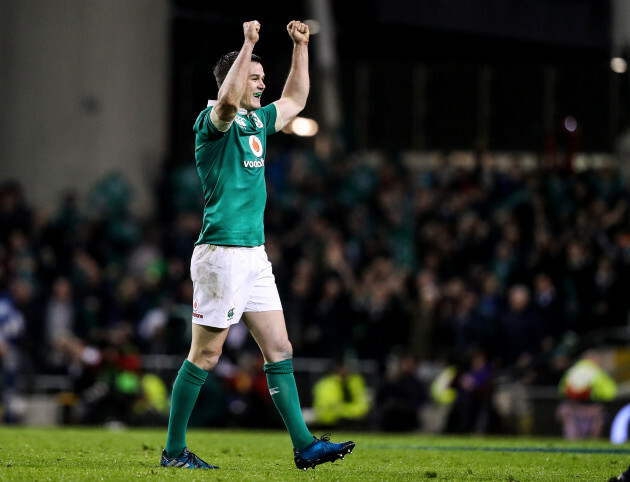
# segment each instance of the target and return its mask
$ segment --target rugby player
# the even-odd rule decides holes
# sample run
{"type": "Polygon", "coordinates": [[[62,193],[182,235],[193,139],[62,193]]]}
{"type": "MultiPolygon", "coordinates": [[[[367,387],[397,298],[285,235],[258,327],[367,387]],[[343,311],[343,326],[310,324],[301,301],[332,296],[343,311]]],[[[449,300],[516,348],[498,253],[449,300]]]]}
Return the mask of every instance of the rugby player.
{"type": "Polygon", "coordinates": [[[174,382],[166,445],[161,458],[161,466],[215,469],[187,449],[185,437],[189,418],[200,390],[209,372],[217,363],[230,326],[242,319],[262,352],[270,394],[288,430],[294,449],[294,460],[297,467],[305,470],[324,462],[341,459],[355,447],[353,442],[332,443],[327,436],[316,438],[309,431],[303,419],[292,367],[292,349],[274,276],[264,248],[263,216],[266,200],[264,173],[267,135],[278,132],[304,108],[309,92],[308,52],[309,27],[300,21],[292,21],[286,26],[293,45],[291,67],[279,100],[262,107],[261,98],[265,89],[265,74],[259,57],[252,53],[259,39],[260,23],[254,20],[243,24],[244,42],[240,51],[226,54],[217,63],[213,71],[219,88],[216,102],[211,100],[193,125],[196,136],[195,157],[204,195],[203,226],[191,259],[191,275],[194,290],[191,349],[174,382]]]}

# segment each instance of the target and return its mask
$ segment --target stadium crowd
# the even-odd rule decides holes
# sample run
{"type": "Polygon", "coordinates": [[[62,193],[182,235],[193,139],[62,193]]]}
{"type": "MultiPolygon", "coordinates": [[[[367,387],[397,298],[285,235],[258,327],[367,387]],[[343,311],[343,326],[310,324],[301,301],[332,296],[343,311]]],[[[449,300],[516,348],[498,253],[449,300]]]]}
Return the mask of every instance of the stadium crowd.
{"type": "MultiPolygon", "coordinates": [[[[594,331],[628,325],[630,297],[625,294],[630,275],[630,185],[614,167],[578,171],[542,163],[528,170],[515,161],[507,170],[487,161],[463,168],[446,161],[431,168],[413,168],[397,155],[354,154],[323,161],[313,153],[293,150],[273,152],[267,165],[268,207],[265,220],[267,253],[272,263],[284,308],[295,357],[377,360],[384,384],[397,382],[388,371],[392,359],[452,363],[476,373],[471,379],[486,383],[497,370],[507,370],[529,383],[556,384],[572,360],[577,341],[594,331]]],[[[75,397],[83,401],[83,410],[69,421],[96,422],[125,413],[139,414],[129,424],[162,420],[168,409],[167,388],[143,369],[142,356],[152,354],[187,355],[193,292],[187,267],[201,224],[202,196],[194,162],[166,163],[155,196],[153,214],[143,219],[132,214],[133,190],[122,174],[113,173],[94,186],[83,200],[69,190],[54,209],[31,205],[19,183],[5,181],[0,187],[0,355],[2,359],[4,420],[11,422],[10,398],[18,390],[26,390],[33,374],[67,374],[73,380],[75,397]]],[[[267,406],[265,385],[259,382],[260,362],[254,342],[236,325],[231,332],[222,358],[232,369],[221,370],[206,384],[227,399],[267,406]]],[[[422,403],[421,390],[413,389],[416,404],[422,403]]],[[[242,424],[256,423],[242,411],[242,424]]]]}

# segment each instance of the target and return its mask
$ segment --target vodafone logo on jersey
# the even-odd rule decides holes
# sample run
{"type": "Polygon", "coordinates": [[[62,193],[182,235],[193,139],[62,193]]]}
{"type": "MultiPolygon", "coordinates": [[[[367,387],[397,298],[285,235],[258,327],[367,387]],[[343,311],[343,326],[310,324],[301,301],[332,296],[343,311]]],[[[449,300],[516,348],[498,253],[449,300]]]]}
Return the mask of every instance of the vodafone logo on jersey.
{"type": "Polygon", "coordinates": [[[263,154],[263,145],[259,138],[255,135],[251,135],[249,138],[249,145],[252,151],[256,156],[257,157],[261,157],[263,154]]]}

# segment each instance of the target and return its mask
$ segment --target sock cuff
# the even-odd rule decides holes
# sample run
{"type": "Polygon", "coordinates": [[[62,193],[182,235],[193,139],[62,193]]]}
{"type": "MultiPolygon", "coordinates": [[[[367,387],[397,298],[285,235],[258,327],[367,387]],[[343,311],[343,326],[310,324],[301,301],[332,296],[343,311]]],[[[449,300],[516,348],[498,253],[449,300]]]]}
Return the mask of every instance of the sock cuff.
{"type": "Polygon", "coordinates": [[[178,373],[183,379],[198,386],[202,386],[205,382],[208,375],[208,372],[197,366],[188,360],[186,359],[183,363],[178,373]]]}
{"type": "Polygon", "coordinates": [[[280,374],[286,374],[293,373],[293,367],[291,359],[287,359],[279,362],[269,363],[265,363],[263,368],[265,373],[280,374]]]}

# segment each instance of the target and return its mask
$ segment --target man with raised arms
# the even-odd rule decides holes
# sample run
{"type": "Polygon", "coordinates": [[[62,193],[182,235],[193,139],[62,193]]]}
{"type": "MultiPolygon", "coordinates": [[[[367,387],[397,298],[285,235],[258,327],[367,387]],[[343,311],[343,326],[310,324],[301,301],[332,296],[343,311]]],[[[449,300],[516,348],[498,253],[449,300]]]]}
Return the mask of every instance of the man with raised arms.
{"type": "Polygon", "coordinates": [[[262,108],[261,97],[265,89],[265,74],[259,57],[252,52],[259,39],[260,22],[250,21],[243,24],[244,42],[240,51],[227,53],[217,63],[213,71],[219,88],[218,95],[198,117],[194,126],[196,137],[195,157],[204,192],[203,226],[191,259],[191,277],[194,285],[191,349],[174,382],[166,445],[161,458],[161,466],[211,469],[216,467],[205,462],[188,450],[185,438],[189,418],[200,390],[209,372],[217,363],[230,326],[242,319],[262,351],[270,394],[288,430],[294,449],[296,467],[304,469],[341,458],[355,447],[354,442],[331,443],[327,437],[314,438],[303,421],[292,365],[292,347],[288,337],[282,308],[271,265],[265,253],[263,219],[266,197],[264,173],[267,136],[279,131],[305,107],[309,89],[308,56],[309,30],[307,24],[293,20],[286,26],[293,45],[291,67],[280,99],[262,108]]]}

